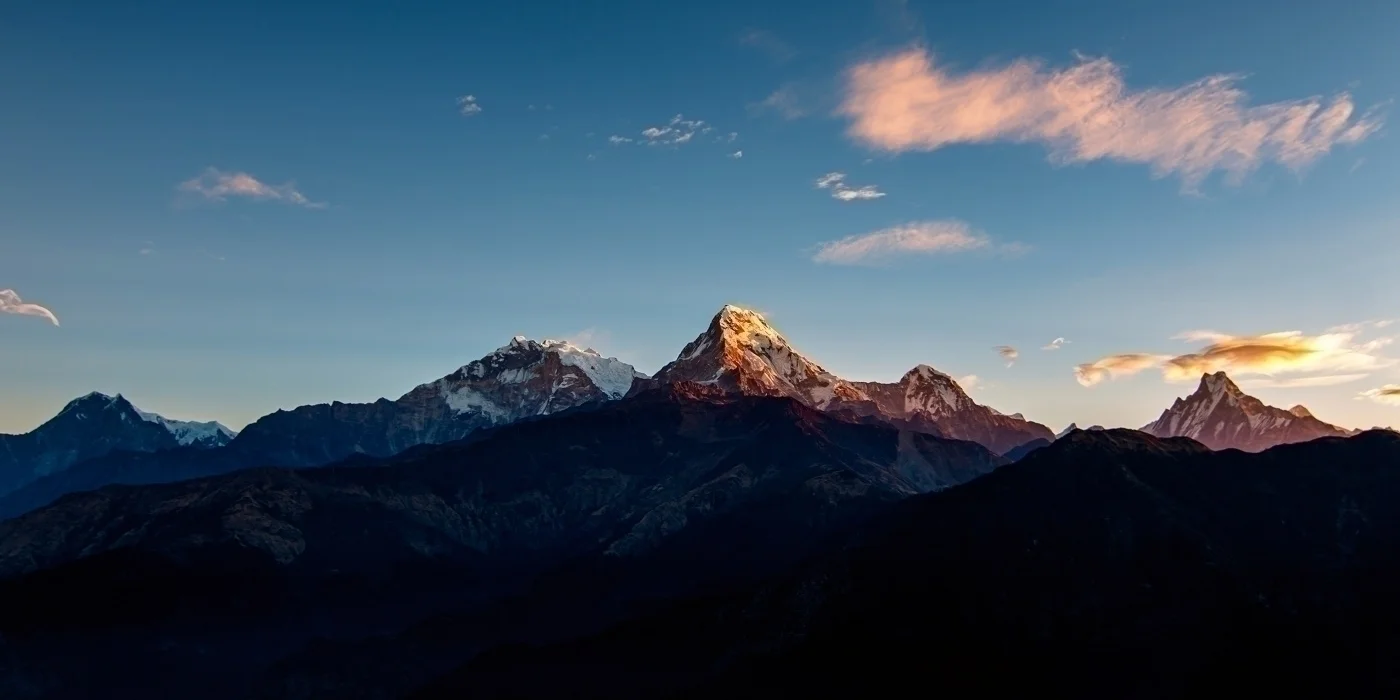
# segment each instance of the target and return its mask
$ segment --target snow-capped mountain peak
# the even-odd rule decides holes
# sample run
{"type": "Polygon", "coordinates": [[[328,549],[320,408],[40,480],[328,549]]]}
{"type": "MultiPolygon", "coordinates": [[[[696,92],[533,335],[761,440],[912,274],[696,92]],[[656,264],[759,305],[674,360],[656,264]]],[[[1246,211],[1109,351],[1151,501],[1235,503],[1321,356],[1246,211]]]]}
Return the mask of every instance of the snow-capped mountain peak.
{"type": "Polygon", "coordinates": [[[136,413],[144,421],[160,425],[168,430],[181,446],[219,447],[228,444],[236,436],[236,432],[215,421],[200,422],[169,419],[157,414],[136,409],[136,413]]]}
{"type": "Polygon", "coordinates": [[[815,407],[824,408],[839,400],[859,400],[864,397],[859,390],[801,354],[759,313],[727,304],[715,315],[706,331],[685,347],[675,360],[657,373],[656,380],[665,383],[684,381],[716,385],[750,394],[793,397],[815,407]]]}
{"type": "Polygon", "coordinates": [[[1280,444],[1305,441],[1325,436],[1346,435],[1349,431],[1316,419],[1306,408],[1299,406],[1286,410],[1266,405],[1258,399],[1245,393],[1223,372],[1203,375],[1196,391],[1188,397],[1180,398],[1154,422],[1143,427],[1143,431],[1159,437],[1189,437],[1213,449],[1235,448],[1247,451],[1258,451],[1280,444]]]}

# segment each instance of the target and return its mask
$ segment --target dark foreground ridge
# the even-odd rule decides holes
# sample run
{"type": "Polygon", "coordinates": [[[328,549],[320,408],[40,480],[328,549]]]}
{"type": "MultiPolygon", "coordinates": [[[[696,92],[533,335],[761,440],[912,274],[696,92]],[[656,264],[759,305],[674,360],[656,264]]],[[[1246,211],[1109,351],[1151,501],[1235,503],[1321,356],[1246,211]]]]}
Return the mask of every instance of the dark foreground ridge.
{"type": "Polygon", "coordinates": [[[256,690],[286,697],[313,683],[318,696],[344,694],[344,674],[361,672],[364,664],[338,665],[356,638],[398,633],[418,621],[449,613],[476,620],[436,643],[435,654],[376,655],[386,673],[373,681],[406,691],[496,642],[553,638],[598,629],[625,616],[640,601],[678,599],[707,592],[738,590],[788,569],[835,535],[847,531],[901,499],[966,482],[1005,463],[981,445],[840,420],[790,399],[729,395],[707,386],[678,384],[597,408],[503,427],[472,443],[424,448],[384,464],[308,469],[259,469],[171,484],[111,487],[72,495],[0,526],[0,663],[0,695],[51,697],[247,697],[256,690]],[[293,659],[315,660],[315,673],[293,659]]]}
{"type": "Polygon", "coordinates": [[[1211,452],[1188,439],[1157,439],[1134,431],[1075,432],[1011,465],[961,487],[905,501],[836,548],[775,582],[726,599],[688,601],[596,636],[558,645],[503,648],[480,657],[417,697],[566,697],[724,697],[893,696],[913,682],[938,693],[1021,691],[1101,698],[1194,697],[1219,690],[1317,697],[1392,697],[1400,688],[1400,605],[1393,593],[1400,577],[1400,436],[1384,430],[1279,447],[1257,454],[1211,452]]]}

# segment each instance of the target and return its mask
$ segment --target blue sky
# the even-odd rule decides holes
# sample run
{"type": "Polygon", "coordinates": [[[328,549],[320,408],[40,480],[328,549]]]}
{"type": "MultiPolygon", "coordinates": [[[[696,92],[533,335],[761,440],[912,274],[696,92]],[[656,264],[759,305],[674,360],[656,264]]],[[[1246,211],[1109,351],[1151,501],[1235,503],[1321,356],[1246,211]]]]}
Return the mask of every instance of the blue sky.
{"type": "Polygon", "coordinates": [[[503,345],[512,335],[582,338],[650,374],[675,355],[725,302],[758,308],[805,353],[848,379],[893,380],[919,362],[977,380],[977,400],[1049,424],[1143,425],[1194,384],[1165,380],[1203,366],[1225,369],[1270,404],[1306,403],[1322,419],[1350,426],[1396,425],[1400,407],[1359,395],[1400,381],[1383,324],[1339,327],[1400,317],[1400,147],[1392,136],[1391,102],[1400,94],[1400,4],[1352,2],[1345,13],[1308,2],[907,2],[805,4],[528,3],[409,4],[9,3],[0,21],[0,287],[55,312],[61,327],[34,315],[0,314],[0,431],[26,431],[86,391],[122,392],[148,411],[239,426],[280,407],[396,396],[503,345]],[[1145,369],[1083,386],[1075,366],[1108,367],[1124,352],[1152,355],[1145,369]],[[1256,336],[1298,330],[1267,356],[1250,355],[1256,336]],[[1108,122],[1063,121],[1084,104],[1105,108],[1108,122]],[[1272,111],[1302,101],[1312,117],[1286,123],[1272,111]],[[1198,81],[1235,75],[1233,99],[1198,81]],[[832,171],[846,175],[840,186],[816,187],[832,171]],[[1019,348],[1010,368],[993,347],[1019,348]],[[1262,146],[1248,140],[1260,124],[1270,129],[1262,146]],[[1058,336],[1072,341],[1055,351],[1039,349],[1058,336]]]}

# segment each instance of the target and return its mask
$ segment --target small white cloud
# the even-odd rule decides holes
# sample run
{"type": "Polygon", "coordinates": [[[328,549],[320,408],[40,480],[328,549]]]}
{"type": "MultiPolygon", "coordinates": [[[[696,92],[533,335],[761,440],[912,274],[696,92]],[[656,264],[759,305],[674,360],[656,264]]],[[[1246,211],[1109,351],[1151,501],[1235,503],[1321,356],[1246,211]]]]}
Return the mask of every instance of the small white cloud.
{"type": "Polygon", "coordinates": [[[597,158],[596,154],[591,153],[586,156],[586,160],[591,161],[595,161],[597,158]]]}
{"type": "Polygon", "coordinates": [[[832,197],[840,201],[846,201],[867,200],[880,198],[886,196],[886,193],[880,191],[872,185],[853,189],[849,188],[841,188],[833,191],[832,197]]]}
{"type": "Polygon", "coordinates": [[[831,191],[831,198],[845,202],[876,199],[886,196],[886,193],[879,191],[877,187],[873,185],[854,187],[849,186],[845,183],[846,175],[840,172],[830,172],[817,179],[814,185],[819,189],[827,189],[831,191]]]}
{"type": "Polygon", "coordinates": [[[211,201],[224,201],[229,197],[239,197],[257,200],[278,201],[314,209],[326,208],[326,203],[311,201],[290,182],[280,185],[269,185],[244,172],[226,173],[211,167],[198,177],[181,183],[176,187],[180,191],[196,195],[211,201]]]}
{"type": "Polygon", "coordinates": [[[1064,345],[1070,342],[1066,338],[1060,337],[1053,340],[1048,344],[1042,347],[1043,350],[1053,351],[1059,349],[1064,345]]]}
{"type": "Polygon", "coordinates": [[[854,265],[876,262],[903,255],[928,255],[963,252],[991,248],[993,243],[986,235],[972,230],[966,223],[954,220],[915,222],[865,234],[852,236],[822,244],[812,260],[819,263],[854,265]]]}
{"type": "Polygon", "coordinates": [[[613,145],[620,145],[634,142],[633,139],[617,135],[612,135],[608,137],[608,142],[613,145]]]}
{"type": "Polygon", "coordinates": [[[690,142],[696,135],[708,133],[714,128],[702,120],[688,120],[681,114],[677,114],[668,121],[667,125],[650,127],[641,132],[644,142],[650,146],[678,146],[690,142]]]}
{"type": "Polygon", "coordinates": [[[474,95],[465,95],[457,98],[460,115],[468,117],[473,116],[481,113],[483,110],[474,95]]]}
{"type": "Polygon", "coordinates": [[[735,152],[728,154],[727,158],[736,159],[741,159],[743,156],[743,150],[736,150],[735,152]]]}
{"type": "Polygon", "coordinates": [[[11,289],[0,289],[0,313],[38,317],[46,319],[56,326],[60,325],[57,316],[47,308],[38,304],[27,303],[22,300],[18,293],[11,289]]]}
{"type": "Polygon", "coordinates": [[[1011,367],[1019,357],[1019,352],[1015,347],[1004,345],[994,347],[1000,357],[1007,361],[1007,367],[1011,367]]]}
{"type": "Polygon", "coordinates": [[[957,384],[965,390],[974,390],[980,385],[981,381],[977,375],[967,375],[956,380],[957,384]]]}

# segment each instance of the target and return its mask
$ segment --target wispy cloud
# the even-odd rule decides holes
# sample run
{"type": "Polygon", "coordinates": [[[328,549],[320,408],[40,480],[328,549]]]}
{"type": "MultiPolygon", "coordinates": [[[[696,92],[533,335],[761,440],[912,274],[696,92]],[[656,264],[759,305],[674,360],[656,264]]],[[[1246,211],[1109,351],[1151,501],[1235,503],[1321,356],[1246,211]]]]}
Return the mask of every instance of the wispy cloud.
{"type": "Polygon", "coordinates": [[[789,44],[771,31],[754,28],[746,28],[739,35],[738,40],[740,44],[758,49],[770,55],[775,61],[782,62],[788,61],[798,54],[789,44]]]}
{"type": "Polygon", "coordinates": [[[1215,170],[1226,172],[1234,183],[1267,161],[1299,169],[1329,152],[1335,146],[1360,142],[1380,129],[1381,119],[1374,111],[1359,115],[1348,93],[1249,106],[1238,75],[1214,75],[1180,87],[1133,90],[1126,85],[1121,68],[1108,59],[1082,57],[1071,67],[1056,70],[1032,60],[1020,60],[1002,68],[958,73],[936,65],[927,50],[917,48],[856,65],[849,71],[841,112],[852,120],[848,134],[862,143],[890,151],[933,150],[956,143],[1031,142],[1045,144],[1056,162],[1085,162],[1103,159],[1149,165],[1155,176],[1177,175],[1190,190],[1215,170]]]}
{"type": "Polygon", "coordinates": [[[11,289],[0,289],[0,313],[39,317],[49,320],[55,327],[60,325],[58,318],[52,311],[42,305],[24,302],[18,293],[11,289]]]}
{"type": "Polygon", "coordinates": [[[956,379],[957,384],[965,390],[971,391],[977,388],[981,383],[980,377],[976,375],[967,375],[956,379]]]}
{"type": "Polygon", "coordinates": [[[851,187],[845,183],[846,175],[840,172],[831,172],[817,179],[814,185],[819,189],[829,190],[833,199],[846,202],[862,200],[870,200],[885,197],[886,193],[879,191],[876,185],[868,185],[857,187],[851,187]]]}
{"type": "Polygon", "coordinates": [[[1357,398],[1362,399],[1369,399],[1381,403],[1391,405],[1400,406],[1400,385],[1390,384],[1381,387],[1365,391],[1360,393],[1357,398]]]}
{"type": "Polygon", "coordinates": [[[743,159],[743,150],[737,150],[728,154],[727,157],[733,159],[743,159]]]}
{"type": "Polygon", "coordinates": [[[181,183],[176,187],[179,191],[196,195],[211,201],[224,201],[230,197],[238,197],[256,200],[277,201],[315,209],[326,208],[326,203],[311,201],[290,182],[280,185],[269,185],[244,172],[227,173],[211,167],[206,169],[200,176],[181,183]]]}
{"type": "Polygon", "coordinates": [[[1136,374],[1144,370],[1158,366],[1171,356],[1136,353],[1125,353],[1105,357],[1093,362],[1077,365],[1074,370],[1076,379],[1082,386],[1093,386],[1105,380],[1136,374]]]}
{"type": "Polygon", "coordinates": [[[1052,351],[1060,349],[1064,345],[1072,341],[1070,341],[1062,337],[1057,337],[1048,344],[1040,348],[1043,350],[1052,351]]]}
{"type": "Polygon", "coordinates": [[[773,112],[788,120],[798,119],[806,115],[807,111],[802,105],[794,85],[787,84],[774,91],[763,100],[749,105],[749,110],[754,113],[773,112]]]}
{"type": "Polygon", "coordinates": [[[1286,387],[1324,386],[1358,380],[1377,370],[1396,365],[1397,361],[1377,354],[1393,339],[1384,337],[1361,342],[1356,332],[1340,331],[1310,337],[1297,330],[1252,336],[1236,336],[1210,331],[1192,331],[1179,335],[1176,339],[1208,343],[1198,351],[1180,355],[1116,355],[1076,368],[1076,375],[1085,386],[1091,386],[1104,378],[1132,374],[1154,367],[1161,369],[1165,381],[1195,381],[1202,375],[1221,371],[1236,375],[1261,375],[1268,378],[1261,386],[1286,387]],[[1120,358],[1134,358],[1113,372],[1106,374],[1092,371],[1102,363],[1114,364],[1120,358]],[[1276,379],[1279,374],[1305,376],[1276,379]]]}
{"type": "Polygon", "coordinates": [[[615,146],[624,144],[633,143],[634,139],[617,135],[612,135],[607,138],[609,143],[615,146]]]}
{"type": "Polygon", "coordinates": [[[465,95],[457,98],[457,102],[460,114],[467,117],[475,116],[481,113],[483,109],[474,95],[465,95]]]}
{"type": "Polygon", "coordinates": [[[991,239],[984,234],[974,231],[964,222],[954,220],[911,222],[910,223],[865,234],[852,236],[822,244],[813,258],[818,263],[853,265],[875,263],[894,257],[913,255],[930,255],[962,252],[994,248],[991,239]]]}
{"type": "Polygon", "coordinates": [[[1000,357],[1007,362],[1007,367],[1011,367],[1019,357],[1019,352],[1015,347],[1004,345],[994,347],[1000,357]]]}

